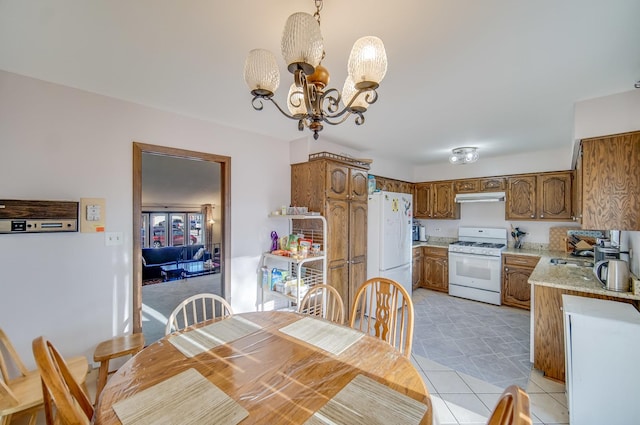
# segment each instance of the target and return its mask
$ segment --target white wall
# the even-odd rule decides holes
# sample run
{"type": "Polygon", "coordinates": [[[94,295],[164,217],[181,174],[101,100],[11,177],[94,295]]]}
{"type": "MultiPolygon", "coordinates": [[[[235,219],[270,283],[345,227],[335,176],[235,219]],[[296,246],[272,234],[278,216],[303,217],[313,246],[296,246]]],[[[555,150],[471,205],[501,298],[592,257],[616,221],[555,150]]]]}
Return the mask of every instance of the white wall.
{"type": "Polygon", "coordinates": [[[106,198],[106,231],[124,232],[124,246],[105,246],[104,235],[80,233],[0,235],[0,269],[4,270],[0,283],[0,325],[14,342],[21,356],[32,366],[31,341],[40,334],[52,339],[65,355],[84,353],[89,357],[98,342],[132,328],[132,141],[231,156],[231,244],[230,255],[231,301],[235,311],[253,310],[256,296],[256,272],[260,253],[269,248],[271,224],[267,216],[268,212],[290,201],[289,145],[282,142],[215,124],[6,72],[0,70],[0,165],[1,197],[7,199],[80,201],[81,196],[106,198]]]}
{"type": "Polygon", "coordinates": [[[621,133],[640,130],[640,89],[634,89],[634,90],[607,96],[582,101],[575,103],[574,140],[578,141],[587,138],[621,133]]]}

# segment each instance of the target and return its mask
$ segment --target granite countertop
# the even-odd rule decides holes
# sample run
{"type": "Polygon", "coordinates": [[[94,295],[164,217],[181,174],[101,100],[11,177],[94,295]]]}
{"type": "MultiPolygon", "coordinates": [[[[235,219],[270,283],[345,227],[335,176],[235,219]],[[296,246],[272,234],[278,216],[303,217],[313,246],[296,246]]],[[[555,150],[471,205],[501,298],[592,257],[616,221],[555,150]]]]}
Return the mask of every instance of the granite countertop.
{"type": "Polygon", "coordinates": [[[419,241],[412,241],[412,248],[425,247],[448,248],[449,244],[457,239],[437,238],[430,237],[427,242],[419,241]]]}
{"type": "MultiPolygon", "coordinates": [[[[603,286],[596,278],[591,267],[581,267],[570,265],[554,265],[549,261],[553,258],[562,258],[581,259],[583,258],[571,256],[567,253],[563,251],[548,251],[530,250],[527,252],[519,252],[524,250],[505,250],[506,253],[526,255],[536,255],[540,256],[540,260],[528,280],[530,284],[588,293],[596,294],[627,299],[640,300],[640,293],[635,294],[632,292],[618,292],[605,289],[603,286]]],[[[637,287],[639,283],[637,277],[632,275],[632,279],[631,288],[637,287]]],[[[587,256],[584,260],[593,262],[593,258],[587,256]]]]}

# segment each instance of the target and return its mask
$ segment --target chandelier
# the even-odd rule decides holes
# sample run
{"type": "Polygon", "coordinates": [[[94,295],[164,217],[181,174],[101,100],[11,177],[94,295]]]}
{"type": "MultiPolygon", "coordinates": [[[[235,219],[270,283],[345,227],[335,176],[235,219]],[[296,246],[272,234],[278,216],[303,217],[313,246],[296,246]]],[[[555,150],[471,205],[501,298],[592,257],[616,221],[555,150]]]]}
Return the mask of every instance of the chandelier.
{"type": "Polygon", "coordinates": [[[472,163],[478,160],[479,156],[478,152],[478,148],[474,147],[460,147],[458,148],[452,149],[452,153],[449,158],[450,163],[455,164],[462,164],[472,163]]]}
{"type": "Polygon", "coordinates": [[[355,115],[355,123],[360,126],[365,120],[364,115],[368,106],[376,102],[378,96],[376,90],[387,71],[387,58],[383,43],[379,38],[372,36],[362,37],[354,43],[348,62],[348,74],[341,93],[335,88],[325,89],[329,82],[329,71],[320,64],[325,55],[322,36],[320,30],[320,13],[323,4],[321,0],[315,0],[316,12],[312,15],[302,12],[294,13],[287,19],[281,41],[281,50],[288,69],[293,75],[293,82],[289,89],[286,101],[289,114],[276,103],[273,97],[280,83],[280,75],[274,54],[265,49],[255,49],[250,51],[245,63],[244,78],[253,95],[252,104],[253,108],[259,111],[263,109],[263,101],[270,101],[286,117],[298,121],[298,129],[302,131],[308,127],[313,133],[313,137],[317,140],[324,124],[336,125],[342,123],[351,115],[355,115]]]}

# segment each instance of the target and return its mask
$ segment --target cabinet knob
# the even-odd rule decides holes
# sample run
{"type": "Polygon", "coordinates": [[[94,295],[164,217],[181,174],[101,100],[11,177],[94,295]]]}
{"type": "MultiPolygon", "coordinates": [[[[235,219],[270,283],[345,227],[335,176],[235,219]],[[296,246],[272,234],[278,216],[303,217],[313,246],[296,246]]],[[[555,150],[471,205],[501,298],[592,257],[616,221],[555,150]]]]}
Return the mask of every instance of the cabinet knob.
{"type": "Polygon", "coordinates": [[[544,215],[540,215],[540,218],[544,218],[544,215]]]}
{"type": "Polygon", "coordinates": [[[509,270],[508,266],[507,268],[506,266],[504,270],[506,271],[504,272],[506,272],[510,271],[509,270]]]}
{"type": "Polygon", "coordinates": [[[533,214],[529,217],[534,218],[535,218],[535,215],[533,214]]]}

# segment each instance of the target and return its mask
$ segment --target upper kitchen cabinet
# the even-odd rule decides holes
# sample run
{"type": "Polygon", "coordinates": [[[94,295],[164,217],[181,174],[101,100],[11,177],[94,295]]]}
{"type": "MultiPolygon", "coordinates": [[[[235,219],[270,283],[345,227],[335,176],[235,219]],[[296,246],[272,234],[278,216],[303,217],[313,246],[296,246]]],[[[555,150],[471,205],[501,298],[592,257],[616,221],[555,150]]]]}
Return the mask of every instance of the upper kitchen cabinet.
{"type": "MultiPolygon", "coordinates": [[[[581,162],[576,164],[582,168],[575,170],[578,174],[581,170],[578,189],[580,193],[581,203],[576,210],[581,211],[582,227],[586,229],[593,229],[640,230],[640,215],[638,211],[640,207],[640,131],[582,140],[581,145],[581,162]]],[[[578,219],[581,215],[575,214],[578,219]]]]}
{"type": "Polygon", "coordinates": [[[416,218],[439,219],[458,219],[460,216],[460,205],[455,203],[454,181],[437,182],[419,183],[415,185],[414,198],[414,215],[416,218]]]}
{"type": "Polygon", "coordinates": [[[488,178],[467,179],[454,181],[454,187],[455,193],[469,193],[492,192],[498,192],[506,190],[506,179],[503,177],[486,177],[488,178]]]}
{"type": "Polygon", "coordinates": [[[327,188],[326,196],[333,199],[356,200],[363,201],[367,201],[368,191],[368,171],[347,166],[339,163],[330,162],[327,162],[326,182],[327,188]]]}
{"type": "Polygon", "coordinates": [[[506,220],[544,220],[569,221],[572,217],[572,195],[571,186],[573,173],[569,171],[556,172],[533,175],[519,175],[508,177],[507,181],[506,220]]]}
{"type": "Polygon", "coordinates": [[[379,176],[375,176],[376,182],[376,189],[383,191],[403,193],[412,194],[414,193],[414,184],[409,182],[392,179],[379,176]]]}

